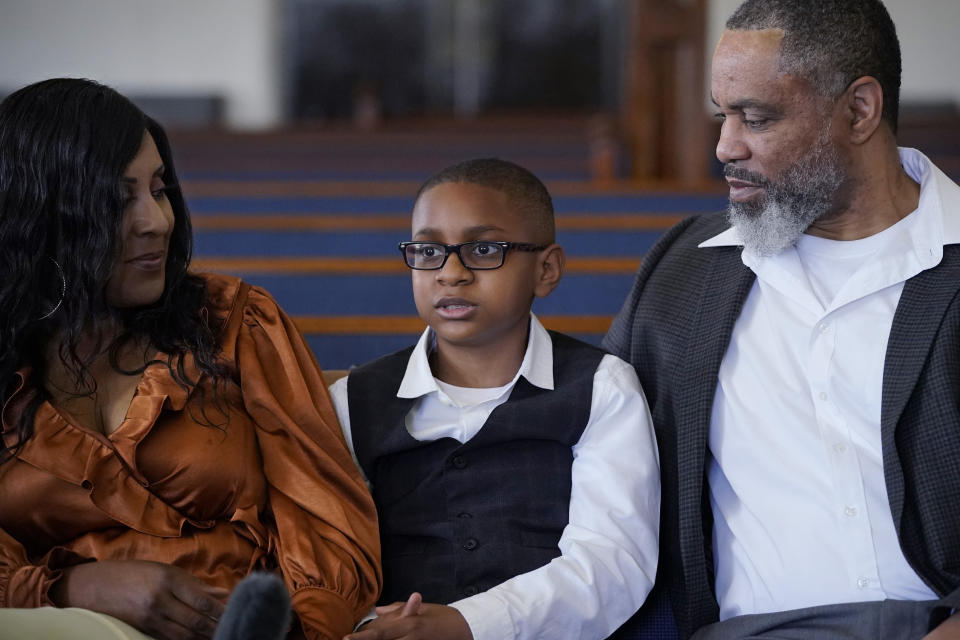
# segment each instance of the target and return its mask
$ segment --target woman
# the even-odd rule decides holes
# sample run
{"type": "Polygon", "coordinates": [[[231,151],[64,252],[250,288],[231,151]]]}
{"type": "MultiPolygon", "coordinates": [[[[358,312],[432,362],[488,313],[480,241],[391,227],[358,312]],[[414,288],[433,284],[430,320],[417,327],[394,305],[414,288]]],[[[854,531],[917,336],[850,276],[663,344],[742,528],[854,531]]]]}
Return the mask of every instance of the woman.
{"type": "Polygon", "coordinates": [[[165,134],[158,125],[115,91],[88,80],[54,79],[24,87],[0,103],[0,401],[3,431],[0,452],[0,608],[73,607],[108,614],[155,638],[210,638],[229,589],[254,569],[280,572],[292,596],[293,608],[307,638],[341,638],[372,605],[380,586],[375,508],[345,447],[319,369],[293,323],[265,292],[231,277],[190,274],[191,227],[165,134]]]}

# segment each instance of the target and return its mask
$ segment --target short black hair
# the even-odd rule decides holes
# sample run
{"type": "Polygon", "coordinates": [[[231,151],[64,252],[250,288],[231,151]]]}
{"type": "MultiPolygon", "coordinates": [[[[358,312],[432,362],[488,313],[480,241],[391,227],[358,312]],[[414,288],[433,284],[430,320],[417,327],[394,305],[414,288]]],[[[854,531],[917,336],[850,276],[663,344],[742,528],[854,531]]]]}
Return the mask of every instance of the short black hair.
{"type": "Polygon", "coordinates": [[[808,81],[820,95],[836,99],[857,77],[870,76],[877,79],[883,90],[883,115],[895,134],[897,130],[901,69],[901,55],[899,42],[892,19],[880,0],[745,0],[727,21],[726,29],[734,30],[782,29],[784,34],[780,50],[780,67],[785,72],[808,81]]]}
{"type": "Polygon", "coordinates": [[[554,242],[555,238],[554,210],[551,196],[543,183],[530,171],[514,163],[496,158],[480,158],[464,161],[444,168],[426,180],[420,187],[416,195],[417,199],[428,190],[442,183],[467,183],[490,188],[505,194],[520,213],[532,221],[540,232],[546,236],[536,242],[554,242]]]}

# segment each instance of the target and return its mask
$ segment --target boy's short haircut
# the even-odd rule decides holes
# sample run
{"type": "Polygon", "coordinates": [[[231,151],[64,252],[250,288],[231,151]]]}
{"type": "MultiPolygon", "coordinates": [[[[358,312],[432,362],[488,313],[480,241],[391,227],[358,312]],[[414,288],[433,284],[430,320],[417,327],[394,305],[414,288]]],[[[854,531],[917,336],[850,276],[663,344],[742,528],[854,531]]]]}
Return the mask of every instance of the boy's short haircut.
{"type": "Polygon", "coordinates": [[[468,160],[444,168],[426,180],[415,195],[418,200],[423,193],[440,184],[447,183],[467,183],[489,188],[505,194],[518,212],[534,223],[538,233],[545,237],[523,239],[540,243],[553,243],[555,239],[555,225],[552,199],[545,185],[530,171],[514,163],[496,158],[482,158],[468,160]]]}

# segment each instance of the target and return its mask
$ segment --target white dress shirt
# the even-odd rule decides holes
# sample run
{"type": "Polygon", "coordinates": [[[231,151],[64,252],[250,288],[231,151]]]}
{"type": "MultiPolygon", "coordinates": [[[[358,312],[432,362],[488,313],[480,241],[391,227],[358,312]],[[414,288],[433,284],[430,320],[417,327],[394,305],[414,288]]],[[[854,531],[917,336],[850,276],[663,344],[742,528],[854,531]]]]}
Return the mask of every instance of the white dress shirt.
{"type": "MultiPolygon", "coordinates": [[[[960,242],[960,211],[945,207],[944,199],[956,198],[957,187],[916,150],[900,149],[901,163],[908,174],[922,185],[918,208],[901,221],[873,236],[855,241],[835,241],[804,235],[796,245],[768,258],[744,251],[741,259],[757,276],[740,315],[721,366],[710,431],[709,486],[714,518],[713,540],[720,619],[825,604],[889,599],[920,600],[937,597],[907,562],[900,547],[889,506],[883,470],[880,424],[882,377],[887,340],[905,281],[940,262],[944,245],[960,242]]],[[[741,243],[733,228],[701,244],[702,250],[741,243]]]]}
{"type": "MultiPolygon", "coordinates": [[[[451,603],[465,617],[475,640],[579,638],[605,638],[640,607],[652,587],[657,565],[660,493],[659,464],[649,410],[633,367],[615,356],[605,354],[594,376],[590,417],[579,441],[573,448],[572,483],[568,522],[559,541],[560,556],[541,568],[517,576],[485,592],[451,603]]],[[[530,336],[522,363],[512,382],[494,390],[454,388],[433,378],[428,360],[432,337],[430,328],[424,332],[410,358],[397,397],[420,399],[406,416],[407,431],[417,440],[428,441],[449,437],[465,443],[477,434],[492,411],[507,400],[520,375],[539,388],[554,389],[552,340],[541,324],[531,313],[530,336]]],[[[348,377],[340,379],[329,389],[349,447],[353,451],[347,394],[348,377]]]]}

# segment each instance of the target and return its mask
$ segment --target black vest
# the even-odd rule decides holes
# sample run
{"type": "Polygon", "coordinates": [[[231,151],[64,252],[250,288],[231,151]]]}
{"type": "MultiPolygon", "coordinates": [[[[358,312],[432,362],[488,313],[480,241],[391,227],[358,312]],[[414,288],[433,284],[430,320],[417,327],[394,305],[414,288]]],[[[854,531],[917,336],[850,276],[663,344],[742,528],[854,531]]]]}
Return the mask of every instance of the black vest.
{"type": "Polygon", "coordinates": [[[404,600],[414,591],[419,591],[426,602],[448,603],[484,591],[512,577],[543,566],[559,554],[558,541],[568,520],[571,485],[572,448],[579,440],[590,416],[594,374],[605,352],[569,337],[550,331],[553,344],[554,391],[539,389],[520,376],[507,402],[495,408],[477,435],[463,445],[451,438],[419,443],[406,432],[404,419],[417,400],[396,398],[413,347],[350,371],[348,397],[353,444],[362,469],[371,482],[379,516],[384,582],[381,604],[404,600]]]}

